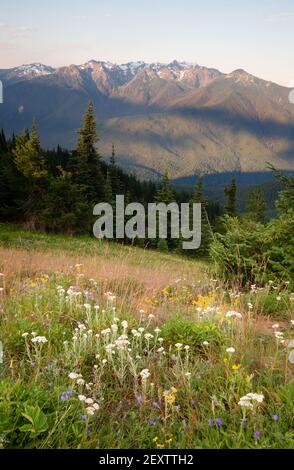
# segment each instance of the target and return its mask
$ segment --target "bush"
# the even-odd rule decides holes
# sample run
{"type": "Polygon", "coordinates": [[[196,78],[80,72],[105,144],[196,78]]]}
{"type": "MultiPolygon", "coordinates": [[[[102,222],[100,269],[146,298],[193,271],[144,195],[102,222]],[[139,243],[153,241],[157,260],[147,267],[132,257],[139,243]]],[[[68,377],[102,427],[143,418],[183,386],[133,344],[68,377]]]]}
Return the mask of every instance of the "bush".
{"type": "Polygon", "coordinates": [[[198,322],[184,318],[180,315],[176,314],[168,321],[163,325],[161,334],[165,340],[171,342],[172,344],[181,343],[196,348],[202,348],[203,341],[207,341],[212,345],[218,346],[223,343],[224,334],[217,324],[210,321],[206,321],[198,322]]]}

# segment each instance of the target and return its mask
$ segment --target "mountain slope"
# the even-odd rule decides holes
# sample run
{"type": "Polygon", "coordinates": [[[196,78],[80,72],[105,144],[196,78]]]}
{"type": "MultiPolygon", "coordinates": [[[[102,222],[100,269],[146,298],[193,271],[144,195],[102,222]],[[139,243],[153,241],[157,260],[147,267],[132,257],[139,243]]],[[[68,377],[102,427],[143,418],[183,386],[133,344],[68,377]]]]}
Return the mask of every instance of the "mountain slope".
{"type": "Polygon", "coordinates": [[[209,173],[232,171],[264,171],[268,162],[284,169],[294,169],[294,106],[288,102],[289,89],[260,79],[242,70],[238,70],[226,75],[217,70],[175,61],[170,64],[147,64],[140,62],[118,65],[107,62],[91,61],[80,66],[73,65],[56,69],[38,64],[34,64],[8,70],[0,70],[0,77],[4,86],[4,103],[0,107],[0,126],[9,132],[19,132],[30,126],[33,116],[37,118],[42,139],[46,147],[59,144],[74,147],[76,138],[76,132],[89,99],[93,100],[101,129],[100,151],[105,157],[109,156],[113,142],[116,147],[118,160],[122,166],[143,176],[156,177],[168,166],[172,177],[184,177],[201,170],[209,173]]]}

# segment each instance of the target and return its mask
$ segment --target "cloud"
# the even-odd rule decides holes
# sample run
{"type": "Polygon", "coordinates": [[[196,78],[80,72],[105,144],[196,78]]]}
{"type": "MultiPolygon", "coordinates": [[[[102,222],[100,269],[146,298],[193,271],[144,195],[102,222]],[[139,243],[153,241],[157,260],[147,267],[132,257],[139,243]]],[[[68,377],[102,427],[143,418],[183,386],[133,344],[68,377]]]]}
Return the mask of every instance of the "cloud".
{"type": "Polygon", "coordinates": [[[291,19],[292,18],[294,18],[294,11],[289,11],[287,12],[278,12],[271,15],[265,19],[265,21],[274,22],[274,21],[291,19]]]}
{"type": "Polygon", "coordinates": [[[8,24],[4,22],[0,22],[0,33],[1,31],[4,36],[5,34],[6,39],[25,38],[37,31],[35,28],[32,28],[28,26],[22,25],[17,26],[11,25],[8,24]]]}

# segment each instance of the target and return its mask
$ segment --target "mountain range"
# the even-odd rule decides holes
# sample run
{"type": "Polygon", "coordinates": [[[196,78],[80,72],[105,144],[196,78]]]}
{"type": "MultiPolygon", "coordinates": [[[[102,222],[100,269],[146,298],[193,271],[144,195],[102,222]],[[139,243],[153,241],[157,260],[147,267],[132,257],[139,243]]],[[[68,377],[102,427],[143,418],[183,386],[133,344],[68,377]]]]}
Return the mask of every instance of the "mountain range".
{"type": "Polygon", "coordinates": [[[76,131],[81,125],[81,120],[90,99],[94,102],[100,137],[98,148],[104,158],[110,157],[112,144],[115,145],[118,163],[128,171],[133,171],[143,178],[157,178],[167,167],[171,176],[178,179],[192,175],[199,171],[208,173],[245,172],[265,172],[268,162],[283,170],[294,170],[294,105],[289,102],[290,89],[256,77],[241,69],[225,74],[215,69],[173,60],[171,64],[134,62],[121,65],[93,60],[85,64],[56,68],[35,64],[0,70],[0,79],[3,84],[4,102],[0,106],[0,126],[8,133],[17,133],[31,126],[32,119],[36,118],[44,147],[52,147],[58,144],[71,148],[75,146],[77,136],[76,131]]]}

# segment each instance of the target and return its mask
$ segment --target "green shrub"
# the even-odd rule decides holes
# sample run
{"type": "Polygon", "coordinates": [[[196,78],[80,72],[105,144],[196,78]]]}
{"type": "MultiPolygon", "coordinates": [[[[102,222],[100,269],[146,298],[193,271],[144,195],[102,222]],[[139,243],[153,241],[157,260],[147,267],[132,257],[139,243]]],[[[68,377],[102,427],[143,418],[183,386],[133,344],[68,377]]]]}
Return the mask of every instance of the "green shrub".
{"type": "Polygon", "coordinates": [[[185,318],[178,314],[176,314],[162,326],[162,335],[165,340],[173,344],[180,343],[196,348],[202,348],[203,341],[207,341],[212,345],[218,346],[223,343],[224,334],[217,324],[210,321],[195,321],[185,318]]]}

